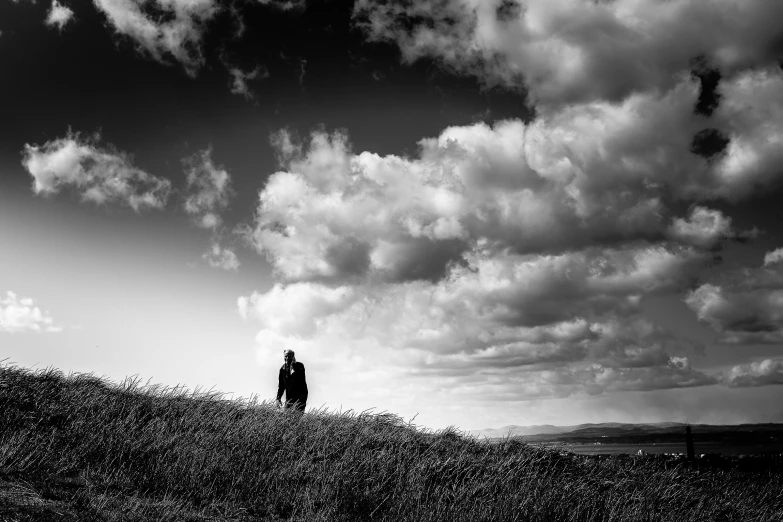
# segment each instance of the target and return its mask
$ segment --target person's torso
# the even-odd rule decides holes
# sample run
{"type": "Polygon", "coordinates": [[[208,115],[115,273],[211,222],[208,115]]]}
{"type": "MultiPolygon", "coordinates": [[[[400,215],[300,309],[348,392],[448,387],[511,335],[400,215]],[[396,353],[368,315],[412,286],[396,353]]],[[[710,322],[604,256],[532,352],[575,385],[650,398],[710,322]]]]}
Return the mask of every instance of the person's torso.
{"type": "Polygon", "coordinates": [[[296,362],[291,365],[291,370],[290,375],[286,370],[285,364],[281,367],[281,371],[285,384],[286,399],[303,397],[308,395],[304,366],[301,362],[296,362]]]}

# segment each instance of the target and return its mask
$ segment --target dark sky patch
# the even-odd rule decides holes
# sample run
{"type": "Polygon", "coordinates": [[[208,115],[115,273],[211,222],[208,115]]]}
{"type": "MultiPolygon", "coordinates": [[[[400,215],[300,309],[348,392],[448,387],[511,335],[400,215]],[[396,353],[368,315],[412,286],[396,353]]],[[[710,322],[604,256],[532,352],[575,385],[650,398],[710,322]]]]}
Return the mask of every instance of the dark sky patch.
{"type": "Polygon", "coordinates": [[[725,150],[731,140],[717,129],[711,128],[700,130],[694,135],[691,146],[691,152],[708,160],[713,158],[725,150]]]}
{"type": "Polygon", "coordinates": [[[504,22],[511,22],[518,19],[522,12],[522,6],[514,0],[502,0],[496,11],[497,13],[498,20],[504,22]]]}
{"type": "MultiPolygon", "coordinates": [[[[165,65],[142,53],[131,39],[114,33],[104,16],[90,2],[71,5],[78,20],[61,33],[44,27],[47,5],[6,2],[0,3],[0,68],[14,72],[14,80],[0,83],[0,99],[14,101],[3,106],[4,125],[0,126],[0,156],[8,163],[18,163],[23,144],[41,144],[72,131],[87,133],[100,132],[104,140],[133,155],[140,168],[159,176],[182,180],[180,159],[212,145],[215,162],[228,166],[238,194],[226,216],[226,224],[251,219],[247,209],[252,209],[267,177],[277,169],[268,136],[284,127],[305,136],[327,122],[328,130],[345,127],[356,152],[368,150],[381,154],[417,155],[419,139],[438,135],[446,126],[470,124],[479,119],[489,122],[507,118],[530,118],[523,96],[497,89],[482,89],[475,79],[455,77],[433,60],[421,60],[409,66],[401,65],[398,48],[390,43],[368,41],[352,21],[353,2],[342,0],[313,0],[303,9],[282,10],[268,5],[247,3],[224,9],[208,22],[202,43],[204,65],[193,79],[170,57],[165,65]],[[263,73],[246,82],[253,99],[231,93],[233,66],[248,74],[257,68],[263,73]]],[[[27,177],[20,165],[14,176],[27,177]]]]}
{"type": "Polygon", "coordinates": [[[719,105],[721,96],[717,89],[721,79],[721,75],[720,70],[710,67],[704,57],[700,57],[695,60],[692,75],[700,80],[700,88],[699,97],[694,109],[695,113],[706,116],[711,116],[714,111],[719,105]]]}

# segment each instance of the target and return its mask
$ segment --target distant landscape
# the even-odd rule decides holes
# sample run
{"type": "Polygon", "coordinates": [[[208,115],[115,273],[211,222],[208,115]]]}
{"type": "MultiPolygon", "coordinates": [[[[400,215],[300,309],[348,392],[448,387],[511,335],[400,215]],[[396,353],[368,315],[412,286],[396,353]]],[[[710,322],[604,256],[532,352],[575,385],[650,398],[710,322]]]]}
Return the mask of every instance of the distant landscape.
{"type": "MultiPolygon", "coordinates": [[[[685,453],[685,423],[664,422],[651,424],[611,423],[583,424],[568,426],[543,425],[523,426],[512,425],[496,429],[470,430],[470,435],[483,439],[496,440],[506,438],[512,438],[532,444],[558,445],[576,453],[589,454],[610,454],[637,453],[640,449],[646,453],[685,453]]],[[[783,453],[783,424],[775,423],[760,424],[721,425],[691,424],[696,454],[751,455],[771,453],[783,453]]]]}

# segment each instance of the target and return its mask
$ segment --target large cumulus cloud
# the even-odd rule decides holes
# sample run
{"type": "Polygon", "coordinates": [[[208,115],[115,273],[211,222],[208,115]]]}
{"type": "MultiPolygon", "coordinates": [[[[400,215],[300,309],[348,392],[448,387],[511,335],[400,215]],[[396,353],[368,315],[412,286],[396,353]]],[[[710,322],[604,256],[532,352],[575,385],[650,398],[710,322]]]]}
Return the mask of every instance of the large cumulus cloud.
{"type": "Polygon", "coordinates": [[[482,397],[497,394],[496,400],[515,400],[623,390],[645,390],[715,384],[715,379],[690,367],[688,356],[699,348],[676,338],[639,315],[639,302],[646,295],[678,289],[688,284],[711,256],[693,247],[644,243],[620,248],[594,248],[556,255],[500,254],[491,249],[475,248],[462,256],[462,262],[450,264],[441,280],[360,281],[350,277],[338,284],[314,280],[275,285],[271,290],[240,298],[240,312],[246,317],[255,317],[263,327],[256,338],[265,358],[285,347],[303,351],[334,373],[373,376],[373,383],[386,391],[384,406],[411,393],[427,396],[444,387],[459,395],[482,397]],[[407,391],[394,386],[395,381],[408,382],[407,391]]]}
{"type": "Polygon", "coordinates": [[[700,0],[660,1],[618,0],[607,2],[579,0],[408,0],[391,2],[384,0],[357,0],[354,13],[357,23],[371,39],[392,41],[398,44],[404,59],[409,62],[426,56],[438,59],[455,70],[476,76],[487,84],[526,89],[537,108],[547,108],[596,100],[618,101],[634,93],[669,90],[675,82],[676,73],[691,68],[694,58],[703,57],[726,75],[750,66],[774,64],[783,54],[783,32],[777,22],[783,15],[783,4],[759,0],[700,0]]]}
{"type": "Polygon", "coordinates": [[[286,280],[373,278],[385,280],[437,279],[477,241],[499,252],[507,249],[517,253],[556,253],[571,249],[641,240],[668,240],[710,249],[729,238],[753,236],[753,232],[734,230],[730,217],[708,206],[711,199],[741,200],[779,183],[783,130],[783,72],[763,69],[743,75],[723,86],[725,101],[710,122],[731,139],[727,149],[708,159],[690,151],[693,137],[706,122],[691,110],[698,96],[698,83],[687,75],[671,92],[634,95],[621,103],[595,102],[571,107],[528,123],[513,120],[445,129],[438,137],[422,139],[418,158],[353,152],[345,134],[315,132],[309,144],[294,143],[285,133],[275,139],[285,170],[272,175],[262,193],[253,241],[286,280]],[[670,208],[676,201],[700,201],[685,215],[675,216],[670,208]],[[773,95],[771,85],[781,87],[773,95]]]}
{"type": "MultiPolygon", "coordinates": [[[[681,293],[691,288],[726,240],[754,237],[756,230],[737,230],[729,216],[710,206],[714,200],[739,201],[779,182],[772,137],[781,124],[772,116],[779,106],[768,85],[783,84],[781,72],[764,69],[744,73],[721,84],[722,102],[708,122],[732,144],[708,156],[693,151],[694,138],[708,121],[693,109],[699,98],[699,81],[685,74],[670,91],[635,94],[621,101],[591,101],[542,115],[527,123],[515,120],[448,128],[435,137],[422,139],[417,157],[354,152],[346,133],[315,132],[305,143],[283,131],[272,138],[283,169],[271,176],[261,193],[251,243],[272,262],[279,283],[267,292],[256,292],[239,300],[244,316],[256,316],[264,326],[257,338],[264,351],[289,346],[339,357],[377,379],[389,378],[388,367],[401,379],[427,374],[441,387],[478,395],[498,392],[505,400],[626,390],[643,390],[716,384],[717,378],[691,368],[689,356],[701,348],[674,337],[642,318],[640,300],[657,293],[681,293]],[[750,138],[760,125],[773,133],[750,138]]],[[[433,384],[426,378],[410,385],[425,395],[433,384]]]]}
{"type": "MultiPolygon", "coordinates": [[[[783,174],[783,72],[776,62],[782,33],[769,18],[782,8],[759,2],[671,2],[503,1],[390,2],[359,0],[355,17],[372,38],[396,40],[407,59],[433,55],[459,71],[477,75],[486,83],[527,88],[537,113],[530,121],[509,120],[446,128],[436,136],[422,138],[415,156],[382,155],[354,150],[346,133],[318,131],[302,142],[283,130],[272,138],[281,165],[261,191],[250,243],[273,265],[276,281],[271,288],[239,298],[240,313],[261,323],[257,338],[261,361],[285,347],[303,351],[330,386],[341,387],[340,376],[349,375],[364,400],[409,410],[411,397],[421,398],[435,409],[442,401],[479,407],[537,399],[744,383],[694,368],[690,360],[705,347],[677,337],[645,317],[640,305],[653,295],[684,295],[702,319],[743,343],[750,331],[778,336],[772,268],[783,256],[772,252],[754,290],[703,279],[727,241],[754,238],[760,230],[737,228],[726,206],[778,188],[783,174]],[[757,292],[734,305],[732,299],[741,293],[757,292]]],[[[767,367],[734,372],[769,374],[767,367]]]]}

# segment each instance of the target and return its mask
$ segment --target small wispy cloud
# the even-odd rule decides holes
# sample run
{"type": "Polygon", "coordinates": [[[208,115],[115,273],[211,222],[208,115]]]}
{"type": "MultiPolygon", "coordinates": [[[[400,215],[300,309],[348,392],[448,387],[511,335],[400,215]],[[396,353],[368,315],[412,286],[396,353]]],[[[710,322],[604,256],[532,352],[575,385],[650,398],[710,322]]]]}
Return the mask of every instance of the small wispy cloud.
{"type": "Polygon", "coordinates": [[[264,5],[268,5],[284,11],[299,10],[305,9],[306,5],[306,0],[259,0],[260,3],[264,5]]]}
{"type": "Polygon", "coordinates": [[[221,213],[226,209],[233,193],[231,176],[225,168],[214,163],[212,159],[212,148],[208,147],[182,160],[185,170],[186,182],[184,209],[190,216],[195,225],[212,231],[212,237],[210,250],[201,256],[210,267],[232,271],[239,269],[240,263],[234,251],[227,247],[221,245],[222,227],[223,219],[221,213]]]}
{"type": "Polygon", "coordinates": [[[307,60],[303,58],[299,60],[299,72],[298,81],[301,87],[304,85],[304,79],[306,74],[306,70],[307,60]]]}
{"type": "Polygon", "coordinates": [[[763,262],[764,266],[776,265],[782,261],[783,261],[783,248],[779,248],[775,250],[767,253],[766,252],[763,262]]]}
{"type": "Polygon", "coordinates": [[[215,164],[211,157],[212,149],[206,148],[182,160],[185,171],[187,185],[185,191],[185,198],[184,209],[199,227],[216,230],[222,222],[221,212],[227,207],[232,194],[231,183],[231,177],[227,170],[221,166],[215,164]]]}
{"type": "Polygon", "coordinates": [[[240,263],[234,251],[226,247],[221,246],[218,242],[213,242],[209,251],[202,256],[202,257],[210,267],[217,268],[229,271],[234,271],[238,270],[240,263]]]}
{"type": "Polygon", "coordinates": [[[249,72],[244,71],[238,67],[234,66],[227,66],[230,76],[231,74],[230,93],[243,96],[246,100],[251,101],[256,100],[256,95],[250,87],[248,83],[249,81],[265,79],[269,77],[269,72],[265,67],[257,66],[249,72]]]}
{"type": "Polygon", "coordinates": [[[156,60],[164,63],[171,57],[181,64],[189,75],[195,76],[204,63],[201,45],[206,23],[220,11],[220,7],[212,0],[174,0],[170,1],[158,0],[147,2],[136,0],[95,0],[96,7],[104,13],[116,32],[134,40],[138,45],[139,50],[147,54],[156,60]]]}
{"type": "Polygon", "coordinates": [[[62,327],[55,324],[53,319],[47,312],[42,310],[37,306],[32,298],[26,297],[20,297],[12,291],[7,291],[5,297],[0,297],[0,332],[14,333],[25,332],[47,332],[54,333],[62,331],[62,327]]]}
{"type": "MultiPolygon", "coordinates": [[[[209,24],[220,13],[226,9],[230,9],[238,26],[238,36],[244,31],[244,23],[238,10],[223,5],[215,0],[95,0],[96,7],[105,14],[109,23],[117,33],[134,41],[138,46],[139,51],[162,63],[167,63],[172,59],[181,64],[188,75],[195,77],[204,65],[203,40],[209,24]]],[[[305,9],[305,0],[263,0],[259,2],[275,9],[284,11],[305,9]]]]}
{"type": "Polygon", "coordinates": [[[74,19],[74,12],[68,7],[60,3],[56,0],[53,0],[45,22],[46,25],[52,27],[56,27],[61,30],[70,22],[74,19]]]}

